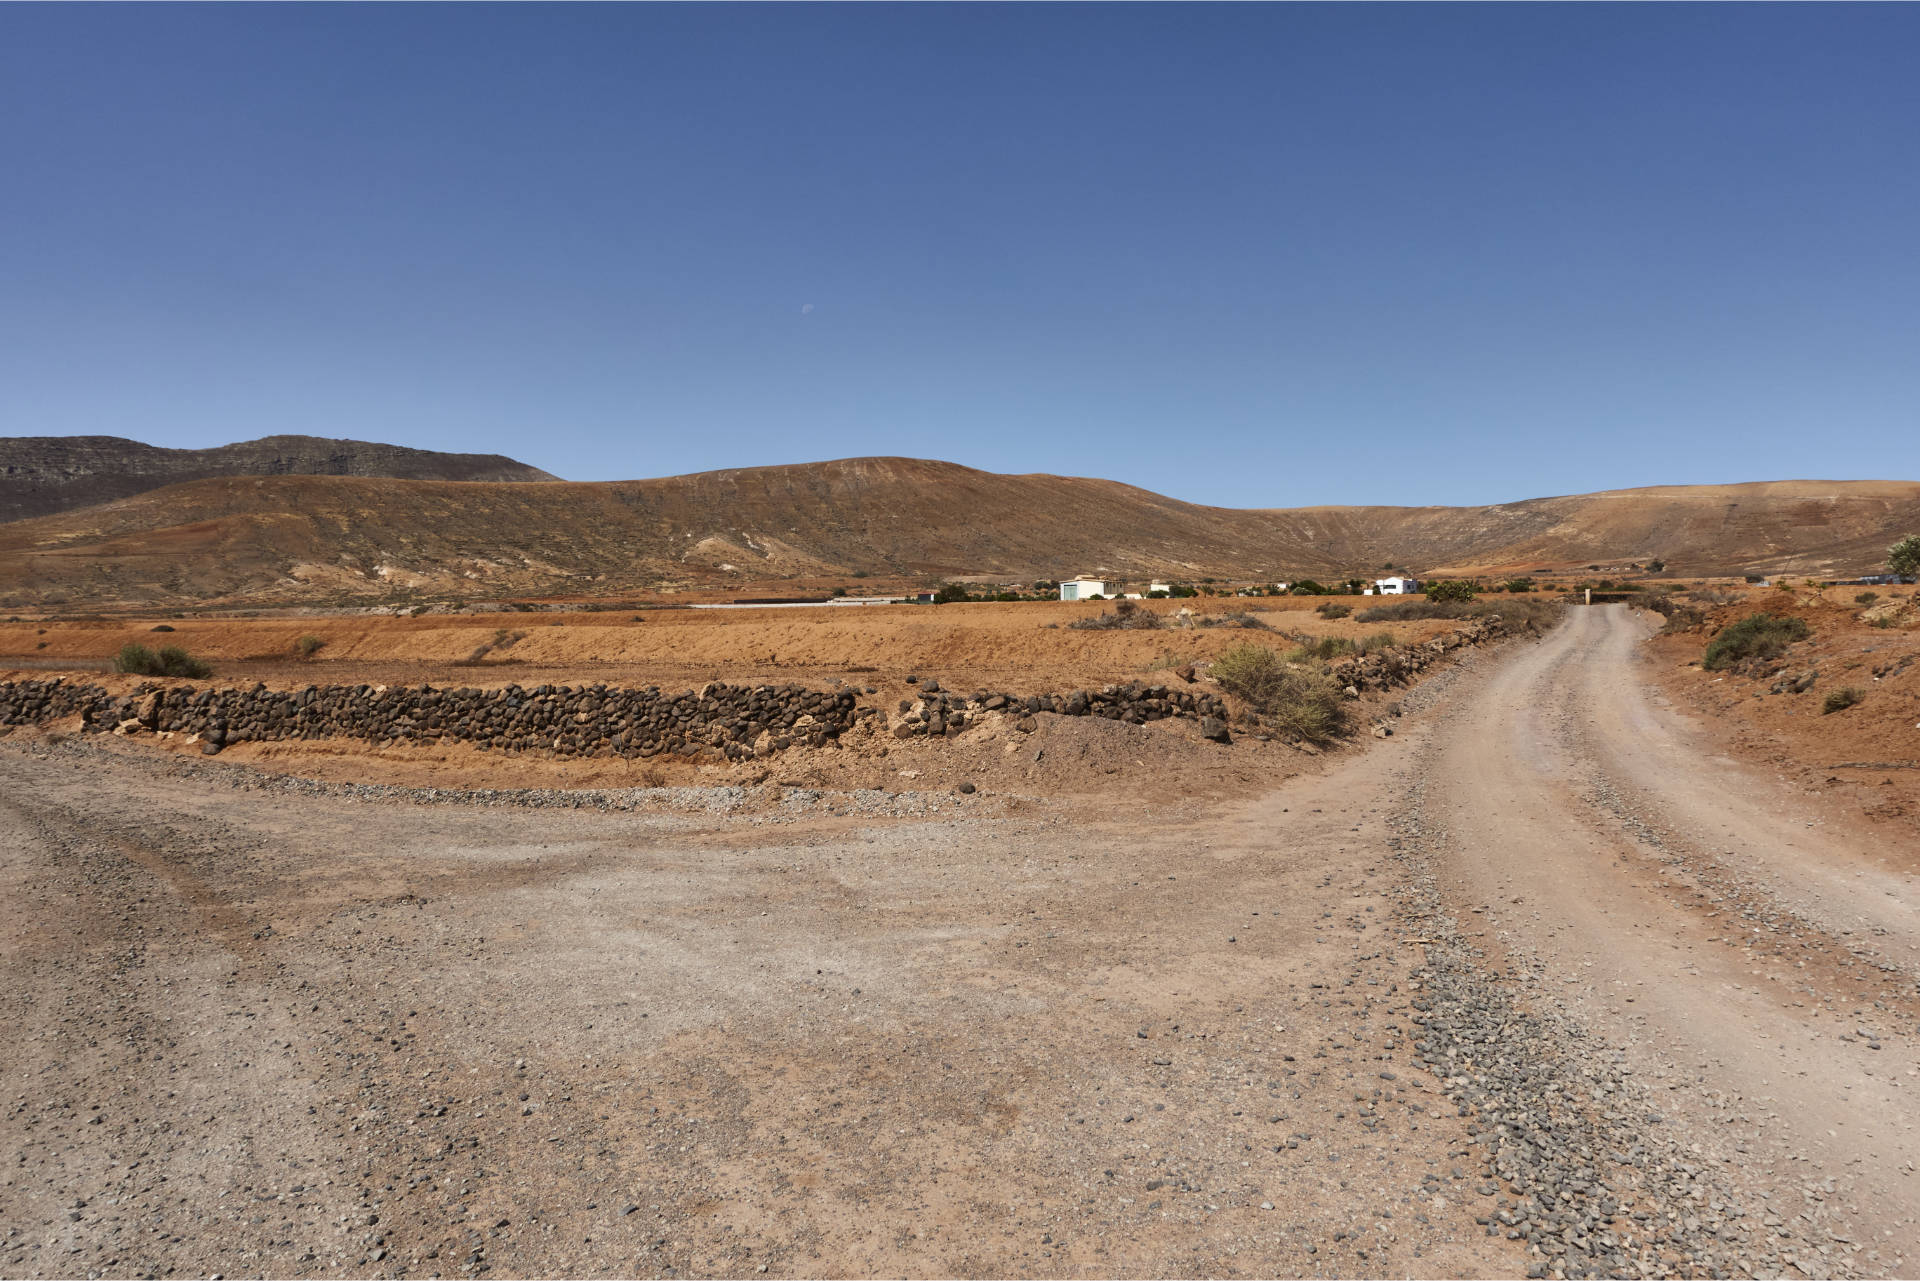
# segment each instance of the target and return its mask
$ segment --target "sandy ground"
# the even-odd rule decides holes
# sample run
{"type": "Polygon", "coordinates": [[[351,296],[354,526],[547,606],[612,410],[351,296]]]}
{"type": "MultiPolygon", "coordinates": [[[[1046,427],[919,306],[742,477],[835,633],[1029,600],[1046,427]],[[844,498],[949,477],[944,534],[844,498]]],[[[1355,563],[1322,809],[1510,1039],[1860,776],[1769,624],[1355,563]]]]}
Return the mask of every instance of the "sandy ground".
{"type": "Polygon", "coordinates": [[[1434,1198],[1419,1181],[1435,1173],[1452,1189],[1465,1128],[1408,1067],[1405,981],[1419,953],[1393,941],[1380,822],[1357,761],[1202,826],[976,818],[758,826],[673,816],[393,805],[230,790],[144,757],[100,754],[73,740],[48,750],[3,744],[6,987],[7,1169],[0,1195],[8,1274],[700,1274],[1230,1275],[1512,1272],[1517,1255],[1486,1251],[1467,1196],[1434,1198]]]}
{"type": "MultiPolygon", "coordinates": [[[[1637,1239],[1666,1224],[1655,1272],[1899,1275],[1914,1246],[1914,855],[1734,758],[1647,686],[1644,615],[1580,609],[1545,639],[1478,654],[1410,699],[1400,732],[1365,751],[1308,760],[1258,796],[1181,809],[943,803],[919,817],[513,807],[277,782],[117,744],[20,734],[0,741],[0,962],[7,1106],[0,1120],[0,1270],[11,1275],[757,1275],[1510,1275],[1551,1271],[1563,1241],[1637,1239]],[[1691,1193],[1629,1200],[1608,1222],[1542,1223],[1541,1192],[1489,1180],[1492,1114],[1443,1098],[1459,1089],[1516,1090],[1490,1051],[1428,1070],[1435,947],[1457,937],[1479,987],[1570,1029],[1546,1054],[1557,1098],[1624,1133],[1619,1165],[1686,1162],[1691,1193]],[[1596,1066],[1631,1076],[1637,1104],[1591,1084],[1596,1066]]],[[[1534,1105],[1515,1096],[1503,1132],[1534,1105]]]]}
{"type": "MultiPolygon", "coordinates": [[[[857,680],[893,697],[905,692],[908,675],[932,675],[963,689],[984,687],[1029,693],[1132,680],[1212,656],[1251,639],[1285,645],[1278,632],[1358,638],[1385,630],[1410,644],[1459,626],[1445,619],[1369,625],[1321,618],[1314,609],[1329,598],[1283,597],[1139,602],[1139,607],[1174,621],[1184,605],[1203,618],[1248,611],[1274,631],[1203,627],[1124,631],[1078,630],[1068,625],[1115,608],[1105,602],[832,607],[758,610],[650,610],[631,613],[456,615],[410,618],[358,614],[294,619],[150,618],[0,623],[0,666],[98,668],[127,643],[179,645],[214,664],[218,679],[241,683],[432,683],[480,686],[588,681],[683,688],[718,678],[737,682],[857,680]],[[311,663],[295,659],[296,643],[307,634],[325,641],[311,663]]],[[[1379,600],[1345,599],[1356,610],[1379,600]]]]}

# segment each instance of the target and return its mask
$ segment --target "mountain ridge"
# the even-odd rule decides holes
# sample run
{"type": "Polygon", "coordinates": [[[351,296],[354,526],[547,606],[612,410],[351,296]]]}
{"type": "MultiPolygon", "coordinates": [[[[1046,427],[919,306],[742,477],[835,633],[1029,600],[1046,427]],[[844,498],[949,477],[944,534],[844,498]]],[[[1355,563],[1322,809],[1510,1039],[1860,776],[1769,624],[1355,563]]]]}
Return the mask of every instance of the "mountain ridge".
{"type": "Polygon", "coordinates": [[[501,455],[455,454],[365,441],[281,434],[204,449],[172,449],[114,436],[0,437],[0,523],[46,516],[131,496],[172,484],[226,475],[358,475],[431,480],[499,482],[557,480],[545,472],[501,455]]]}
{"type": "Polygon", "coordinates": [[[224,476],[176,484],[81,510],[0,525],[0,601],[15,605],[301,604],[392,600],[410,593],[466,599],[625,593],[782,580],[1059,578],[1077,573],[1255,580],[1377,574],[1392,566],[1421,573],[1508,572],[1665,559],[1677,573],[1795,572],[1832,578],[1877,567],[1893,539],[1920,527],[1920,481],[1775,481],[1606,491],[1475,507],[1333,506],[1251,510],[1205,507],[1100,478],[993,474],[938,460],[857,458],[629,481],[471,483],[343,476],[224,476]]]}

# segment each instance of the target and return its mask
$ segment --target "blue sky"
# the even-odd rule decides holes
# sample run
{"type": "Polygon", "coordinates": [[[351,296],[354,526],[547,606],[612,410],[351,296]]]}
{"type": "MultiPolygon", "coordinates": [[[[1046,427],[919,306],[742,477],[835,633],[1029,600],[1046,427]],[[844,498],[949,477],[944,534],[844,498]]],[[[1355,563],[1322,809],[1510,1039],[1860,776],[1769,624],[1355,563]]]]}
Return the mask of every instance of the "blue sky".
{"type": "Polygon", "coordinates": [[[993,470],[1102,475],[1222,506],[1485,502],[1634,485],[1796,477],[1913,477],[1920,419],[1920,6],[19,6],[0,11],[0,435],[110,433],[194,447],[286,431],[510,454],[572,479],[605,479],[869,454],[939,457],[993,470]]]}

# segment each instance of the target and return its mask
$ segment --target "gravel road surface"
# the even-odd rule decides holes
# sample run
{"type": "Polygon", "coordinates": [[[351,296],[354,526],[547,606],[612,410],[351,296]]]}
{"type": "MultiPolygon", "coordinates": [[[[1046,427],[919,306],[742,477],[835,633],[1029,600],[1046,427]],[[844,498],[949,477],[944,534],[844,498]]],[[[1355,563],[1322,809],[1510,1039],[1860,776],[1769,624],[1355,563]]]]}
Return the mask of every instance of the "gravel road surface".
{"type": "Polygon", "coordinates": [[[1709,756],[1694,729],[1641,692],[1633,615],[1580,609],[1545,639],[1472,656],[1410,697],[1399,734],[1199,822],[1169,823],[1135,802],[1075,810],[803,804],[771,824],[690,803],[587,808],[246,783],[243,773],[24,734],[0,741],[1,1049],[0,1274],[13,1275],[1599,1275],[1897,1274],[1914,1248],[1912,883],[1894,852],[1858,848],[1771,781],[1709,756]]]}

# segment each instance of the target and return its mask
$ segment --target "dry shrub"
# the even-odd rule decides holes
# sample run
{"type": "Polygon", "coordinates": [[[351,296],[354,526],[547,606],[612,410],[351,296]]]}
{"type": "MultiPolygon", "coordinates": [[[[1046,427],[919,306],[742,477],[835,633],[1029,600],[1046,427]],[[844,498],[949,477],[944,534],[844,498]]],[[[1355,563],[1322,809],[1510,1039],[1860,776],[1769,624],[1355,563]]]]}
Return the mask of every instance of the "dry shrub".
{"type": "Polygon", "coordinates": [[[1285,657],[1285,661],[1294,663],[1321,662],[1355,653],[1356,644],[1349,638],[1335,636],[1309,640],[1289,652],[1285,657]]]}
{"type": "Polygon", "coordinates": [[[1857,687],[1848,686],[1831,692],[1825,698],[1822,710],[1823,714],[1830,714],[1841,711],[1859,704],[1865,698],[1864,691],[1857,687]]]}
{"type": "Polygon", "coordinates": [[[1310,741],[1323,742],[1336,736],[1344,726],[1345,710],[1341,691],[1322,664],[1302,665],[1290,663],[1265,645],[1247,644],[1223,653],[1211,666],[1211,675],[1230,693],[1239,698],[1275,728],[1310,741]]]}
{"type": "Polygon", "coordinates": [[[1069,629],[1084,630],[1151,630],[1164,628],[1167,622],[1158,614],[1153,611],[1140,608],[1135,601],[1120,600],[1112,611],[1104,611],[1098,616],[1076,619],[1068,624],[1069,629]]]}
{"type": "Polygon", "coordinates": [[[212,669],[204,662],[194,658],[183,649],[176,646],[162,647],[157,653],[144,646],[130,643],[122,648],[112,663],[116,672],[140,675],[203,679],[212,675],[212,669]]]}
{"type": "Polygon", "coordinates": [[[1273,630],[1271,626],[1245,609],[1218,615],[1203,615],[1198,620],[1198,625],[1204,628],[1223,627],[1241,628],[1252,630],[1273,630]]]}
{"type": "Polygon", "coordinates": [[[1749,658],[1773,659],[1781,656],[1790,644],[1808,639],[1811,630],[1803,619],[1755,613],[1723,629],[1708,643],[1701,664],[1707,670],[1718,670],[1749,658]]]}

